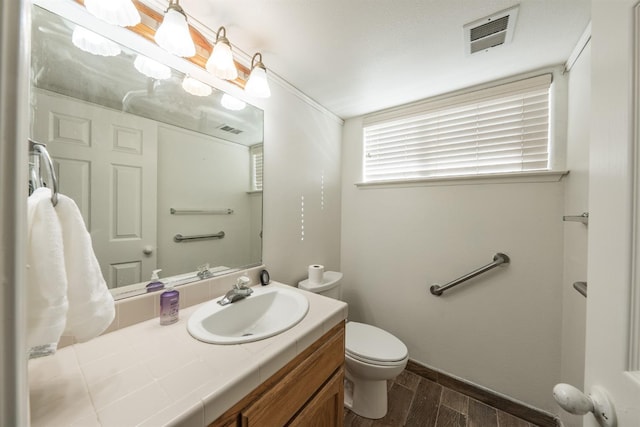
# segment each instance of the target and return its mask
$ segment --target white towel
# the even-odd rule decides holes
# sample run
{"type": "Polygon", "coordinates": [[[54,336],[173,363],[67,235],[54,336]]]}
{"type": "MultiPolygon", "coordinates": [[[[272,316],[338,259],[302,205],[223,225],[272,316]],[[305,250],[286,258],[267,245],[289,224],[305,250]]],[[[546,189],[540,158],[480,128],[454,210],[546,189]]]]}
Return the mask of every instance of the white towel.
{"type": "Polygon", "coordinates": [[[64,249],[64,261],[68,286],[67,295],[69,304],[65,334],[73,336],[80,342],[89,340],[101,334],[112,322],[115,316],[115,307],[114,300],[105,282],[92,247],[91,238],[87,230],[80,212],[75,202],[67,196],[59,194],[56,209],[62,230],[62,238],[64,249]]]}
{"type": "Polygon", "coordinates": [[[51,201],[51,191],[46,188],[37,188],[28,199],[27,270],[27,305],[28,309],[27,330],[27,343],[31,358],[54,353],[59,339],[64,329],[68,305],[67,298],[67,280],[64,263],[64,253],[61,227],[55,211],[51,201]]]}

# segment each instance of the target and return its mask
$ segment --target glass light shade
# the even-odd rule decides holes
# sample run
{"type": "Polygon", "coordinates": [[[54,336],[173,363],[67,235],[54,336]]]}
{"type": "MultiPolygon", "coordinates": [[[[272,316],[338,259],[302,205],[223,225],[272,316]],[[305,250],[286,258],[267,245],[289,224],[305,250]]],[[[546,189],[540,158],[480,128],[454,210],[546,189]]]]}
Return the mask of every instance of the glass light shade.
{"type": "Polygon", "coordinates": [[[271,94],[267,79],[266,69],[259,66],[255,66],[252,70],[245,86],[245,91],[250,95],[256,97],[267,98],[271,96],[271,94]]]}
{"type": "Polygon", "coordinates": [[[117,44],[91,31],[79,26],[76,26],[73,31],[72,36],[72,41],[75,46],[84,51],[95,55],[108,57],[111,56],[116,56],[121,53],[121,49],[117,44]]]}
{"type": "Polygon", "coordinates": [[[206,69],[217,77],[226,80],[234,80],[238,77],[238,73],[233,58],[230,45],[227,43],[220,41],[215,44],[213,51],[206,64],[206,69]]]}
{"type": "Polygon", "coordinates": [[[141,22],[140,14],[134,5],[131,0],[85,0],[84,5],[89,12],[100,19],[110,24],[126,27],[127,26],[134,26],[141,22]]]}
{"type": "Polygon", "coordinates": [[[212,88],[208,85],[198,80],[188,76],[183,79],[182,85],[183,89],[187,92],[195,96],[200,96],[202,97],[210,95],[212,92],[212,88]]]}
{"type": "Polygon", "coordinates": [[[163,80],[167,79],[171,77],[171,69],[167,66],[149,58],[145,56],[138,54],[134,62],[134,65],[137,70],[145,76],[153,78],[157,80],[163,80]]]}
{"type": "Polygon", "coordinates": [[[191,37],[185,15],[170,7],[166,12],[162,23],[155,33],[155,40],[158,45],[170,53],[182,57],[191,57],[195,55],[196,51],[194,43],[191,37]]]}
{"type": "Polygon", "coordinates": [[[234,111],[238,111],[243,109],[247,106],[245,102],[225,93],[221,99],[221,105],[227,109],[234,111]]]}

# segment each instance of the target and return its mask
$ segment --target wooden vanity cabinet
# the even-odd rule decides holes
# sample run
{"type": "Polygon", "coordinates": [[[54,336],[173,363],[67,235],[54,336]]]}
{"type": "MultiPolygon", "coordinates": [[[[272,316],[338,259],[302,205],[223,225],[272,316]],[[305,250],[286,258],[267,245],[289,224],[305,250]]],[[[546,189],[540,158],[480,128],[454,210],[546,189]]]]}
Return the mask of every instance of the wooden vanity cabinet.
{"type": "Polygon", "coordinates": [[[341,322],[314,343],[210,425],[210,427],[236,426],[241,427],[279,427],[283,426],[318,427],[343,427],[344,415],[343,403],[344,395],[344,341],[345,337],[344,322],[341,322]]]}

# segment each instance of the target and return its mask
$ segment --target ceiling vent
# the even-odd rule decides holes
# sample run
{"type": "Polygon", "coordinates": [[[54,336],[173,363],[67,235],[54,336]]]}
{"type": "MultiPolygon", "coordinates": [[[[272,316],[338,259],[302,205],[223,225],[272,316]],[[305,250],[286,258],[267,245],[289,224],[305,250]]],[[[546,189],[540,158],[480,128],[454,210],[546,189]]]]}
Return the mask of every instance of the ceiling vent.
{"type": "Polygon", "coordinates": [[[512,40],[513,34],[518,12],[518,5],[487,17],[485,17],[464,25],[465,41],[466,54],[473,54],[478,52],[487,51],[492,48],[508,43],[512,40]]]}
{"type": "Polygon", "coordinates": [[[234,134],[239,134],[243,132],[241,129],[234,128],[228,125],[224,124],[220,126],[217,128],[225,132],[228,132],[234,134]]]}

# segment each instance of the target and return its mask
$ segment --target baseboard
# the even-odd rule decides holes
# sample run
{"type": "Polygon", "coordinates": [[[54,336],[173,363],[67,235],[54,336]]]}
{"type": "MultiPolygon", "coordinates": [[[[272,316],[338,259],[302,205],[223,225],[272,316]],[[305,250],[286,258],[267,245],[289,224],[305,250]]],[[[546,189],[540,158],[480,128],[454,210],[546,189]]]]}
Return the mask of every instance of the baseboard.
{"type": "Polygon", "coordinates": [[[468,382],[459,379],[420,364],[409,359],[406,369],[411,372],[436,383],[500,410],[522,419],[530,423],[543,427],[557,427],[561,426],[557,417],[550,414],[535,409],[496,393],[468,382]]]}

